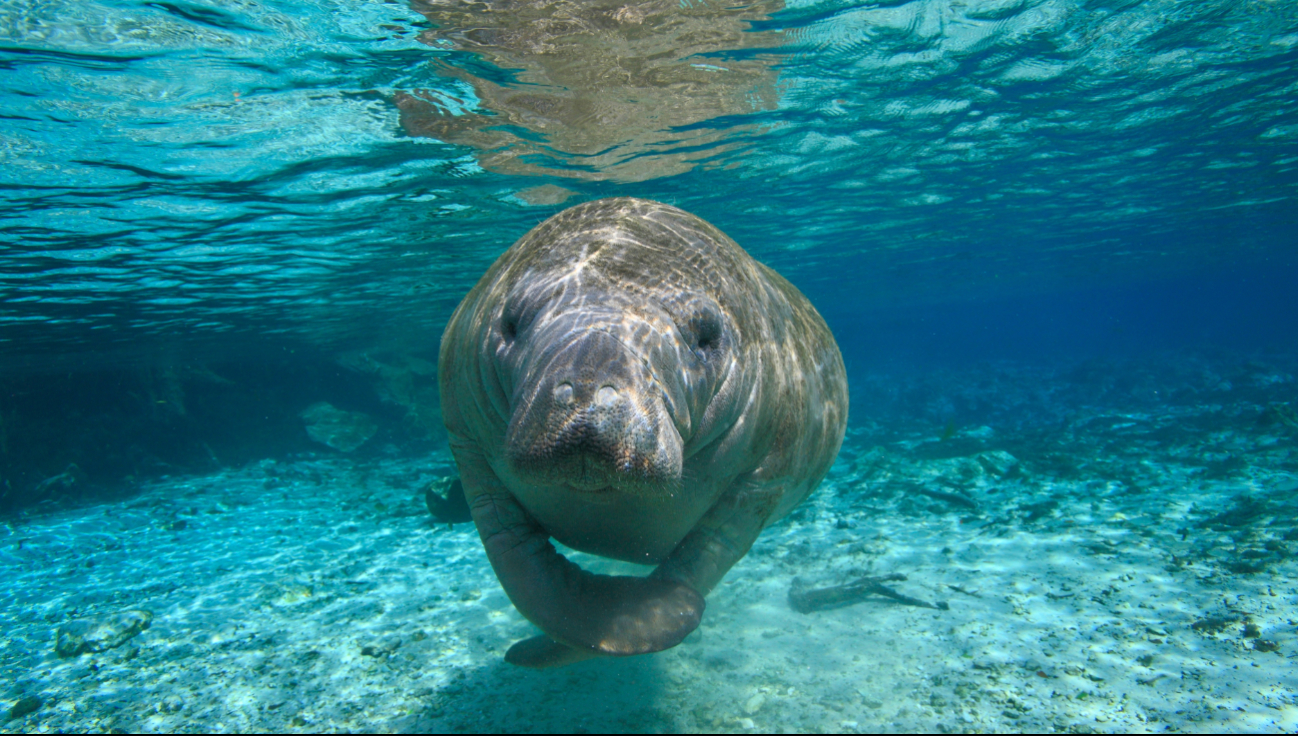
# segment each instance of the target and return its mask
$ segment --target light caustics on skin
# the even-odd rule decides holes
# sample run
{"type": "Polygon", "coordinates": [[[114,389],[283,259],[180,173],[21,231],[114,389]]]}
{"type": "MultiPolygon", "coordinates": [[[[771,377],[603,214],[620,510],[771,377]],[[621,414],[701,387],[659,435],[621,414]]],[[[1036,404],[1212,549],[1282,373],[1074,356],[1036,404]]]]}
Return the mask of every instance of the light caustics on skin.
{"type": "Polygon", "coordinates": [[[512,647],[507,660],[529,666],[553,666],[601,654],[643,654],[673,646],[699,624],[706,595],[747,551],[763,527],[803,500],[824,476],[842,440],[848,403],[842,358],[823,320],[794,286],[753,260],[720,231],[691,215],[659,203],[624,198],[593,202],[566,210],[533,229],[500,258],[456,310],[443,339],[439,370],[445,420],[477,526],[494,569],[515,606],[547,634],[512,647]],[[660,567],[647,578],[599,576],[584,572],[555,552],[551,538],[580,551],[660,567]]]}
{"type": "Polygon", "coordinates": [[[590,324],[581,318],[580,305],[550,304],[545,318],[537,319],[528,332],[549,335],[541,340],[563,346],[557,352],[537,355],[522,351],[521,360],[510,365],[527,378],[517,386],[513,405],[532,409],[512,415],[506,440],[511,471],[533,485],[565,484],[586,491],[614,488],[620,492],[669,493],[680,484],[682,455],[681,440],[662,394],[670,390],[658,382],[645,360],[627,346],[640,327],[638,318],[629,312],[622,315],[620,324],[602,320],[590,324]]]}

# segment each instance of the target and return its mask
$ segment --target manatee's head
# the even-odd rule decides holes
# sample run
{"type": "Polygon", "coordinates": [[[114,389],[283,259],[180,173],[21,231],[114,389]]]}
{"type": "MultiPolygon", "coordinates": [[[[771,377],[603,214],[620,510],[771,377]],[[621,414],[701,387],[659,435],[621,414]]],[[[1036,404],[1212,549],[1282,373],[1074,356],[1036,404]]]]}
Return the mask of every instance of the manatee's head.
{"type": "Polygon", "coordinates": [[[498,309],[491,331],[500,385],[510,405],[504,457],[513,476],[532,486],[559,487],[585,494],[620,492],[644,496],[673,496],[680,488],[684,459],[719,433],[731,414],[723,409],[726,395],[737,382],[737,329],[719,303],[704,291],[660,289],[631,270],[560,264],[517,280],[498,309]]]}

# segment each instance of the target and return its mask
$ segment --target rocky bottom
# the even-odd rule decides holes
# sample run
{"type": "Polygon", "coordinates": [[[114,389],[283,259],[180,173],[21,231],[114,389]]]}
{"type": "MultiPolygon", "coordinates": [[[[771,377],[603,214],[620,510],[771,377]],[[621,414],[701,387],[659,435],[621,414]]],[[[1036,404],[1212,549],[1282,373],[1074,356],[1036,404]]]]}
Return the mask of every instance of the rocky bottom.
{"type": "MultiPolygon", "coordinates": [[[[0,527],[0,721],[4,731],[511,731],[869,732],[884,731],[1292,731],[1298,728],[1298,677],[1289,659],[1298,653],[1298,426],[1290,402],[1298,398],[1293,375],[1270,366],[1245,363],[1161,372],[1125,366],[1067,372],[992,365],[897,386],[882,378],[863,378],[844,450],[822,487],[795,513],[771,527],[710,598],[702,627],[681,646],[660,654],[536,672],[509,667],[501,659],[509,644],[534,633],[496,584],[472,526],[434,523],[423,505],[424,488],[451,469],[447,458],[321,456],[259,463],[210,475],[149,481],[125,500],[27,515],[0,527]]],[[[573,553],[584,566],[603,571],[631,568],[573,553]]]]}

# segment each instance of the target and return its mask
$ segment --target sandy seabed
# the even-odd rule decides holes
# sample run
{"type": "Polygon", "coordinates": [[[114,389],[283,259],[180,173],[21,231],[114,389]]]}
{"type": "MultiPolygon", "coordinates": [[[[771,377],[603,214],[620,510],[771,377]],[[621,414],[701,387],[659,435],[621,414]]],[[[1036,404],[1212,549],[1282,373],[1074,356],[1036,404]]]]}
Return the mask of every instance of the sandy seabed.
{"type": "MultiPolygon", "coordinates": [[[[422,504],[423,487],[450,468],[448,459],[321,455],[145,483],[127,500],[24,515],[0,527],[0,728],[7,732],[498,731],[772,732],[979,731],[1293,731],[1298,728],[1298,582],[1298,431],[1282,419],[1292,414],[1228,383],[1193,400],[1138,410],[1073,406],[1059,423],[903,430],[856,423],[830,476],[800,509],[771,527],[710,597],[702,627],[682,645],[657,655],[588,662],[550,672],[519,670],[502,662],[505,649],[536,630],[513,609],[493,576],[472,526],[435,524],[422,504]],[[887,585],[906,596],[947,606],[923,609],[876,595],[839,608],[799,614],[787,601],[793,583],[816,586],[896,573],[906,578],[887,585]],[[152,625],[113,648],[64,657],[55,652],[56,630],[76,620],[102,621],[132,610],[149,611],[152,625]]],[[[1295,392],[1291,375],[1258,374],[1268,390],[1295,392]]],[[[574,553],[583,566],[604,572],[632,568],[574,553]]]]}

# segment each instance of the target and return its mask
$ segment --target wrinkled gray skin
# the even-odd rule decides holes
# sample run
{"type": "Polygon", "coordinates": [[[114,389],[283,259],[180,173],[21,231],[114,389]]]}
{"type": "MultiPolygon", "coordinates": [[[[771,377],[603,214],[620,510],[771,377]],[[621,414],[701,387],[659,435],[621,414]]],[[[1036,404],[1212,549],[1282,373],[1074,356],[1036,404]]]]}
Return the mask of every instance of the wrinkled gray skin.
{"type": "Polygon", "coordinates": [[[848,399],[843,361],[827,325],[798,290],[705,221],[668,205],[623,197],[586,203],[561,212],[534,228],[498,259],[454,312],[442,339],[439,374],[443,415],[471,511],[491,563],[510,600],[546,634],[513,645],[505,659],[527,667],[556,666],[595,656],[637,654],[670,648],[698,626],[706,595],[748,550],[763,527],[785,514],[814,490],[837,454],[844,434],[848,399]],[[550,538],[581,551],[658,567],[649,577],[593,575],[558,554],[550,538]]]}

